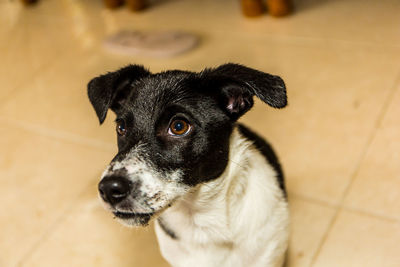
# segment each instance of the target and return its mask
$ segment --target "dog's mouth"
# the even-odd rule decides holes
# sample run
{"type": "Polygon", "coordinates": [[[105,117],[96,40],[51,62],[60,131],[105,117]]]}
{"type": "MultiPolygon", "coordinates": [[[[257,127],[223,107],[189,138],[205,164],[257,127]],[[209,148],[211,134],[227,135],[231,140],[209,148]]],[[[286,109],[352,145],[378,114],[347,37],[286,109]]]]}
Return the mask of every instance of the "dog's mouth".
{"type": "Polygon", "coordinates": [[[143,218],[149,218],[149,219],[155,214],[153,213],[140,213],[126,212],[114,211],[113,214],[117,217],[122,219],[126,219],[143,218]]]}
{"type": "Polygon", "coordinates": [[[149,221],[153,217],[155,213],[140,213],[126,212],[114,211],[113,213],[116,218],[120,219],[120,221],[124,224],[128,226],[144,226],[148,225],[149,221]]]}

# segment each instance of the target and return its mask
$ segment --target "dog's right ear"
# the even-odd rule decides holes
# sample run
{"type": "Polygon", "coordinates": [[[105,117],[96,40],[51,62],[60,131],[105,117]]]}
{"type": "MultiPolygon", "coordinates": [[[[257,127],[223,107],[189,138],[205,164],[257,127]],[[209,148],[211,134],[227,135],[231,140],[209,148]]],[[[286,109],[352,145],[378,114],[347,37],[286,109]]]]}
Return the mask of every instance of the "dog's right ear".
{"type": "Polygon", "coordinates": [[[238,64],[228,63],[213,69],[207,69],[200,73],[204,88],[211,88],[219,93],[219,100],[221,108],[228,114],[234,122],[245,113],[252,108],[254,103],[253,98],[255,96],[270,106],[276,108],[284,108],[287,104],[287,99],[285,83],[280,77],[266,73],[238,64]]]}
{"type": "Polygon", "coordinates": [[[88,97],[95,110],[101,125],[104,122],[109,108],[112,108],[119,104],[130,91],[132,82],[152,74],[142,66],[138,65],[130,65],[117,71],[108,73],[92,79],[88,84],[88,97]]]}

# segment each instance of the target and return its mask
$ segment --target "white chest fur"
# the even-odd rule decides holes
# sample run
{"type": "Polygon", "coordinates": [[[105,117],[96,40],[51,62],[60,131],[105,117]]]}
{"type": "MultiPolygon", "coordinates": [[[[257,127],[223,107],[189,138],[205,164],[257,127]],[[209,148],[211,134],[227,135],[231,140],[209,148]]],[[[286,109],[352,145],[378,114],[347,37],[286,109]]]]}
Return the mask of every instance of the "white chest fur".
{"type": "Polygon", "coordinates": [[[235,129],[230,141],[230,161],[224,173],[216,180],[198,186],[162,214],[163,221],[176,233],[177,239],[173,239],[164,232],[156,222],[156,231],[162,255],[174,267],[181,267],[244,266],[261,267],[272,266],[282,266],[288,241],[289,216],[287,202],[278,184],[275,171],[258,151],[252,147],[251,142],[240,136],[239,132],[235,129]]]}

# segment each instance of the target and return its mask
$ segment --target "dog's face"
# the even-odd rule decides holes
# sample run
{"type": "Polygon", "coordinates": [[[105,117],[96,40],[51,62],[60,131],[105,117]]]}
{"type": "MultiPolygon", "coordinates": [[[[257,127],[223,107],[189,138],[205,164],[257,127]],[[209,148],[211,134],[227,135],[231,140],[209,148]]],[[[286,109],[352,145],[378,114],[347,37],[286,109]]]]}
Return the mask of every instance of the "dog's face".
{"type": "Polygon", "coordinates": [[[101,124],[104,120],[108,109],[112,109],[117,116],[118,153],[104,172],[99,185],[100,196],[106,205],[125,225],[146,225],[152,216],[162,212],[196,185],[215,179],[223,173],[228,162],[229,140],[234,122],[252,107],[254,94],[273,107],[280,108],[286,106],[286,93],[284,83],[279,77],[270,75],[235,64],[227,64],[215,69],[209,69],[199,73],[179,71],[170,71],[156,74],[152,74],[140,66],[133,65],[93,79],[88,86],[89,98],[95,109],[101,124]]]}

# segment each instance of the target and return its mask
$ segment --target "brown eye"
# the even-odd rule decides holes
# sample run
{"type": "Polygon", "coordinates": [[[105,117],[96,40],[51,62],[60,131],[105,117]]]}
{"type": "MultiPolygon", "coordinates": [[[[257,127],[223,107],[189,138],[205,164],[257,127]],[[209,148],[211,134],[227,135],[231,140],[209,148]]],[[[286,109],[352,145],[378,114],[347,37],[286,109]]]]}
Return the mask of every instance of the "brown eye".
{"type": "Polygon", "coordinates": [[[125,122],[122,120],[118,121],[117,122],[116,130],[118,134],[118,135],[123,136],[125,135],[127,130],[126,131],[125,122]]]}
{"type": "Polygon", "coordinates": [[[169,127],[168,133],[171,135],[176,136],[181,136],[187,134],[191,129],[191,127],[189,123],[184,120],[180,119],[176,119],[178,120],[173,120],[169,127]]]}

